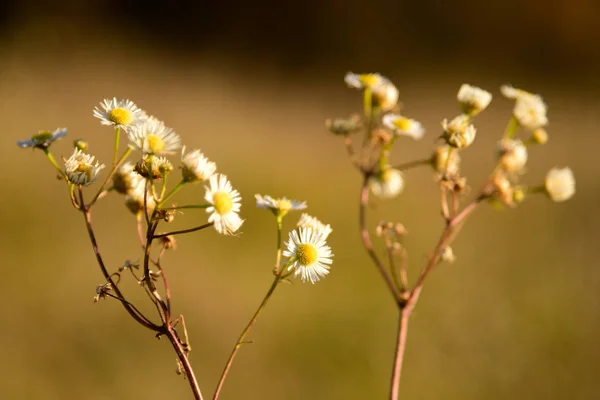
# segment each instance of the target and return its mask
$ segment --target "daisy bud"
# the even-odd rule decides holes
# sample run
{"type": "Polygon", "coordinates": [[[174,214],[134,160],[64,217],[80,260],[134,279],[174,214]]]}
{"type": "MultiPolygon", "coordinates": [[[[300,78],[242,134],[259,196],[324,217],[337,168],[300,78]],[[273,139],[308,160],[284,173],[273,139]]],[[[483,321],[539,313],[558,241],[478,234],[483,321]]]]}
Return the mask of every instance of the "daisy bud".
{"type": "Polygon", "coordinates": [[[341,118],[331,119],[327,119],[325,122],[327,129],[331,132],[337,135],[347,135],[358,130],[362,128],[360,117],[355,115],[350,118],[346,119],[341,118]]]}
{"type": "Polygon", "coordinates": [[[121,194],[128,194],[138,186],[141,180],[143,180],[141,175],[134,170],[134,166],[130,162],[126,162],[119,167],[112,176],[113,186],[116,191],[121,194]]]}
{"type": "Polygon", "coordinates": [[[106,166],[103,164],[99,164],[95,159],[95,157],[85,153],[78,149],[74,149],[72,156],[65,162],[65,172],[68,179],[72,183],[78,185],[86,186],[94,182],[100,171],[106,166]]]}
{"type": "Polygon", "coordinates": [[[398,114],[388,114],[383,117],[382,121],[384,126],[388,128],[397,135],[402,136],[408,136],[416,140],[421,139],[424,134],[424,130],[423,125],[419,122],[415,120],[408,118],[398,114]]]}
{"type": "Polygon", "coordinates": [[[404,188],[404,180],[401,171],[392,168],[388,168],[370,177],[368,182],[371,191],[378,197],[385,199],[393,198],[400,194],[404,188]]]}
{"type": "Polygon", "coordinates": [[[548,139],[548,135],[545,129],[542,128],[538,128],[533,131],[529,140],[533,143],[538,144],[543,144],[547,143],[548,139]]]}
{"type": "Polygon", "coordinates": [[[437,146],[431,158],[431,165],[435,171],[441,174],[445,173],[446,175],[451,176],[458,174],[461,159],[458,151],[451,151],[451,147],[447,145],[437,146]]]}
{"type": "Polygon", "coordinates": [[[556,202],[560,202],[565,201],[572,197],[575,193],[575,179],[572,170],[567,167],[562,169],[554,168],[547,173],[545,181],[545,190],[550,199],[556,202]]]}
{"type": "Polygon", "coordinates": [[[515,173],[520,171],[524,168],[528,158],[528,154],[527,149],[523,143],[519,140],[505,139],[499,142],[500,164],[505,171],[511,173],[515,173]]]}
{"type": "Polygon", "coordinates": [[[471,116],[475,116],[486,108],[490,103],[492,99],[492,94],[477,87],[466,84],[463,84],[460,88],[456,98],[459,102],[463,113],[471,116]]]}

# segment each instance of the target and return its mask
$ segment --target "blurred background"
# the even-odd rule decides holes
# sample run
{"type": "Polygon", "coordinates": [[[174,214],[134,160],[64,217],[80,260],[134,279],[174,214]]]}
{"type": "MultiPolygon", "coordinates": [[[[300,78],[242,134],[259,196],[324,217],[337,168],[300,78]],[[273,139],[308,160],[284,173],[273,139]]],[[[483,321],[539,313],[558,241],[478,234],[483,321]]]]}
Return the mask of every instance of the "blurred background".
{"type": "MultiPolygon", "coordinates": [[[[210,398],[230,350],[271,283],[276,224],[270,213],[254,209],[255,192],[309,201],[309,212],[335,228],[329,240],[336,258],[329,276],[317,284],[281,285],[249,338],[255,343],[241,348],[223,392],[222,399],[379,399],[387,396],[395,338],[397,310],[360,244],[357,226],[359,174],[350,167],[340,140],[326,132],[323,120],[360,111],[360,93],[344,87],[345,72],[380,72],[397,84],[406,115],[423,122],[428,132],[423,141],[401,140],[393,158],[400,162],[428,156],[440,131],[440,120],[457,115],[456,92],[464,82],[488,89],[496,96],[489,109],[477,118],[478,138],[463,154],[463,169],[475,191],[493,167],[495,146],[511,113],[512,103],[500,96],[499,87],[506,82],[542,95],[549,106],[549,144],[531,149],[525,183],[539,185],[550,167],[570,165],[577,178],[577,195],[570,201],[556,205],[542,196],[532,197],[518,208],[498,211],[486,205],[477,210],[453,246],[458,262],[438,269],[430,278],[411,321],[401,392],[403,399],[590,399],[599,397],[600,329],[600,272],[596,254],[600,231],[598,147],[600,4],[593,0],[420,1],[375,0],[369,3],[332,0],[294,2],[256,1],[77,1],[6,0],[0,3],[0,115],[5,123],[0,161],[6,195],[0,197],[3,267],[0,391],[5,399],[191,399],[187,383],[175,373],[175,356],[170,346],[133,322],[115,301],[92,302],[101,278],[80,217],[71,207],[65,188],[39,151],[17,149],[15,142],[43,130],[67,125],[70,137],[52,146],[56,157],[71,155],[71,139],[85,137],[94,155],[109,163],[113,134],[92,116],[92,110],[103,98],[129,98],[176,130],[189,148],[201,148],[243,195],[243,235],[226,238],[208,230],[178,238],[178,248],[164,258],[173,291],[175,311],[185,315],[193,351],[191,359],[206,398],[210,398]]],[[[391,202],[374,201],[368,218],[372,227],[382,218],[403,222],[407,228],[411,277],[415,277],[442,230],[437,189],[429,169],[408,171],[406,192],[391,202]]],[[[116,195],[105,198],[93,214],[102,252],[112,269],[140,257],[133,218],[116,195]]],[[[206,216],[201,212],[187,212],[172,224],[173,229],[204,223],[206,216]]],[[[183,191],[176,201],[180,204],[202,201],[203,189],[200,183],[183,191]]],[[[142,308],[145,298],[132,281],[123,287],[142,308]]],[[[289,215],[286,229],[291,229],[299,215],[289,215]]]]}

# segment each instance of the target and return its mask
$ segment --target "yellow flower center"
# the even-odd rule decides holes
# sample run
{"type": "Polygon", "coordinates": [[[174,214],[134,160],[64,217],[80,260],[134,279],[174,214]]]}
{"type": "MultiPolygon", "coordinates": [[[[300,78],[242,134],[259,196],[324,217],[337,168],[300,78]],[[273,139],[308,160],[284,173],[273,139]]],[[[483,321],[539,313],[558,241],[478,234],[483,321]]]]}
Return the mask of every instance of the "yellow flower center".
{"type": "Polygon", "coordinates": [[[281,212],[285,212],[289,211],[292,207],[292,205],[291,201],[287,200],[278,200],[277,205],[278,210],[281,212]]]}
{"type": "Polygon", "coordinates": [[[92,170],[91,165],[82,161],[78,161],[78,164],[76,170],[78,172],[85,174],[87,178],[86,181],[90,181],[92,177],[92,170]]]}
{"type": "Polygon", "coordinates": [[[359,75],[359,80],[366,86],[372,88],[380,84],[381,80],[381,77],[376,74],[361,74],[363,75],[359,75]]]}
{"type": "Polygon", "coordinates": [[[314,245],[309,243],[304,243],[306,244],[301,244],[297,247],[295,255],[299,263],[304,266],[309,266],[316,262],[318,258],[318,253],[317,249],[314,245]]]}
{"type": "Polygon", "coordinates": [[[122,108],[119,107],[112,109],[109,114],[109,120],[117,125],[126,125],[131,121],[131,117],[132,117],[131,113],[129,110],[122,108]]]}
{"type": "Polygon", "coordinates": [[[40,132],[39,134],[32,136],[32,141],[34,141],[36,143],[40,144],[44,143],[49,140],[53,138],[52,133],[51,133],[47,131],[43,131],[45,132],[40,132]]]}
{"type": "Polygon", "coordinates": [[[233,200],[229,193],[222,191],[217,191],[213,196],[213,201],[214,207],[218,214],[223,215],[227,214],[232,210],[233,206],[233,200]]]}
{"type": "Polygon", "coordinates": [[[405,132],[410,131],[411,125],[411,121],[407,118],[401,118],[394,121],[394,126],[396,126],[399,131],[405,132]]]}
{"type": "Polygon", "coordinates": [[[156,154],[160,153],[165,147],[165,143],[163,139],[157,135],[151,134],[147,136],[148,149],[149,153],[156,154]]]}

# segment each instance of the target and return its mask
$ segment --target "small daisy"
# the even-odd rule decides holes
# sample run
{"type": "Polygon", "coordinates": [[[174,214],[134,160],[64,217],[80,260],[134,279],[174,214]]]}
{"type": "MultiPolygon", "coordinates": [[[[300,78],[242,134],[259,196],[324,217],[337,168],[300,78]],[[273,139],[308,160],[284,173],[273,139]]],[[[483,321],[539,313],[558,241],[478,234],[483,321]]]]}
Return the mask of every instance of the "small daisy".
{"type": "Polygon", "coordinates": [[[255,195],[256,201],[256,207],[263,209],[268,209],[272,211],[274,215],[283,217],[285,215],[290,211],[302,210],[307,208],[306,202],[302,202],[295,200],[288,200],[286,197],[275,199],[268,195],[262,196],[258,194],[255,195]]]}
{"type": "Polygon", "coordinates": [[[445,140],[447,144],[455,148],[464,148],[470,146],[474,141],[476,134],[476,129],[473,125],[469,123],[469,116],[463,114],[456,117],[449,122],[445,118],[442,122],[443,133],[441,137],[445,140]]]}
{"type": "Polygon", "coordinates": [[[574,174],[570,168],[567,167],[562,169],[556,168],[551,169],[547,174],[545,181],[545,190],[548,195],[553,201],[558,202],[566,201],[574,195],[576,190],[574,174]]]}
{"type": "Polygon", "coordinates": [[[41,131],[37,134],[26,140],[20,141],[17,142],[17,145],[22,148],[37,148],[42,150],[46,149],[55,141],[67,135],[67,128],[59,128],[52,132],[48,131],[41,131]]]}
{"type": "Polygon", "coordinates": [[[139,123],[147,118],[146,113],[135,105],[136,104],[127,99],[118,100],[115,98],[111,99],[106,99],[100,103],[100,107],[96,107],[93,112],[94,117],[100,119],[102,125],[113,126],[117,128],[124,128],[126,129],[139,123]]]}
{"type": "Polygon", "coordinates": [[[372,91],[374,103],[384,111],[389,111],[395,108],[398,102],[399,93],[397,88],[395,86],[388,78],[384,77],[377,73],[357,74],[350,72],[348,72],[345,77],[345,82],[349,87],[359,89],[369,88],[372,91]]]}
{"type": "Polygon", "coordinates": [[[138,186],[139,182],[143,179],[141,175],[137,173],[134,169],[134,165],[130,162],[126,162],[119,167],[115,172],[112,177],[113,187],[118,193],[124,194],[128,194],[138,186]]]}
{"type": "MultiPolygon", "coordinates": [[[[130,211],[134,214],[137,215],[144,210],[144,198],[146,190],[147,181],[143,178],[138,181],[138,185],[131,189],[125,197],[125,204],[130,211]]],[[[149,191],[146,196],[146,204],[149,212],[153,210],[156,204],[155,199],[149,191]]]]}
{"type": "Polygon", "coordinates": [[[221,174],[215,174],[210,177],[208,187],[206,187],[205,199],[212,205],[206,209],[207,213],[211,214],[207,222],[213,222],[214,226],[218,233],[225,234],[231,234],[238,230],[244,221],[238,215],[241,205],[241,197],[238,191],[233,189],[231,184],[225,175],[221,174]]]}
{"type": "Polygon", "coordinates": [[[392,130],[395,134],[400,135],[412,137],[413,139],[418,140],[422,138],[424,134],[424,129],[422,124],[416,120],[410,119],[398,114],[388,114],[383,117],[383,125],[392,130]]]}
{"type": "Polygon", "coordinates": [[[473,116],[477,115],[489,105],[492,99],[492,95],[491,93],[477,87],[466,84],[463,84],[460,88],[457,97],[462,109],[463,113],[473,116]]]}
{"type": "Polygon", "coordinates": [[[508,172],[513,173],[521,171],[525,167],[528,157],[527,147],[519,140],[505,139],[499,142],[500,163],[503,169],[508,172]]]}
{"type": "Polygon", "coordinates": [[[368,183],[371,190],[376,196],[385,199],[393,198],[400,194],[404,188],[404,181],[403,174],[398,169],[388,168],[383,171],[370,177],[368,183]]]}
{"type": "Polygon", "coordinates": [[[325,239],[329,236],[332,231],[331,225],[325,225],[315,217],[313,217],[306,213],[303,213],[300,218],[297,224],[298,227],[310,228],[314,230],[323,236],[323,239],[325,239]]]}
{"type": "Polygon", "coordinates": [[[72,155],[65,163],[65,172],[68,179],[71,183],[84,186],[91,184],[96,178],[100,170],[104,168],[105,164],[99,164],[95,159],[95,157],[85,153],[78,149],[75,149],[72,155]]]}
{"type": "Polygon", "coordinates": [[[163,122],[153,117],[150,117],[139,124],[132,127],[128,130],[128,134],[130,142],[130,147],[140,150],[143,154],[154,155],[174,154],[176,150],[181,147],[180,137],[171,129],[165,126],[163,122]]]}
{"type": "Polygon", "coordinates": [[[186,182],[205,181],[211,177],[215,172],[217,168],[215,163],[210,161],[198,150],[194,150],[184,155],[185,146],[182,151],[181,169],[183,178],[186,182]]]}
{"type": "Polygon", "coordinates": [[[321,233],[310,228],[300,227],[290,232],[289,237],[289,241],[286,243],[287,249],[283,251],[283,255],[289,258],[289,264],[288,271],[294,270],[294,277],[300,276],[303,282],[309,281],[313,284],[328,274],[333,255],[330,248],[326,243],[325,238],[321,233]]]}
{"type": "Polygon", "coordinates": [[[501,90],[502,94],[507,98],[515,100],[515,105],[513,111],[513,116],[516,118],[520,125],[528,129],[533,130],[544,126],[548,124],[547,113],[547,107],[541,96],[519,89],[514,88],[509,85],[502,85],[501,90]]]}

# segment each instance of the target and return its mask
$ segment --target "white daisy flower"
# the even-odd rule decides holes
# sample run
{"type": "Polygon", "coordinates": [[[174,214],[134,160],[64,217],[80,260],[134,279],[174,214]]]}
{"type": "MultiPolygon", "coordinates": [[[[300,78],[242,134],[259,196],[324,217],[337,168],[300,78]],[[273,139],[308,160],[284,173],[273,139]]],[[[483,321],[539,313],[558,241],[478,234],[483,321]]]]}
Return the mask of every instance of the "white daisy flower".
{"type": "Polygon", "coordinates": [[[445,118],[442,122],[443,133],[442,137],[446,142],[449,145],[455,148],[464,148],[470,146],[474,141],[476,134],[476,129],[473,125],[469,123],[470,119],[468,115],[461,114],[449,122],[445,118]]]}
{"type": "Polygon", "coordinates": [[[119,167],[115,172],[112,177],[113,187],[118,193],[123,194],[128,194],[138,186],[139,182],[143,179],[141,175],[137,173],[134,169],[134,165],[130,162],[126,162],[119,167]]]}
{"type": "Polygon", "coordinates": [[[71,183],[79,185],[86,186],[94,182],[98,174],[105,166],[104,164],[99,164],[95,159],[95,157],[85,153],[78,149],[74,149],[74,151],[70,158],[65,163],[65,172],[68,179],[71,183]]]}
{"type": "Polygon", "coordinates": [[[466,84],[463,84],[460,88],[457,97],[462,109],[463,113],[474,116],[484,110],[490,103],[492,99],[492,94],[480,88],[466,84]]]}
{"type": "Polygon", "coordinates": [[[553,201],[558,202],[566,201],[574,195],[576,190],[574,174],[570,168],[566,167],[567,168],[552,168],[547,174],[545,181],[545,188],[548,195],[553,201]]]}
{"type": "Polygon", "coordinates": [[[378,197],[385,199],[393,198],[400,194],[404,188],[404,180],[402,172],[396,169],[388,168],[379,173],[370,177],[368,183],[371,191],[378,197]]]}
{"type": "Polygon", "coordinates": [[[174,154],[176,150],[181,147],[181,141],[179,136],[171,129],[165,126],[163,122],[153,117],[150,117],[139,124],[132,127],[127,131],[130,142],[130,147],[140,150],[143,154],[154,155],[174,154]]]}
{"type": "Polygon", "coordinates": [[[350,72],[348,72],[345,77],[345,81],[348,86],[352,88],[361,89],[368,88],[372,91],[374,103],[384,111],[389,111],[395,108],[398,102],[399,93],[398,90],[395,86],[388,78],[384,77],[377,73],[357,74],[350,72]]]}
{"type": "Polygon", "coordinates": [[[136,104],[127,99],[118,100],[115,98],[111,99],[106,99],[100,103],[100,107],[96,107],[93,112],[94,117],[100,119],[102,125],[118,127],[126,129],[139,123],[147,118],[146,113],[135,105],[136,104]]]}
{"type": "Polygon", "coordinates": [[[513,114],[521,126],[533,131],[548,124],[547,114],[547,107],[541,96],[519,89],[514,88],[509,85],[503,85],[500,90],[505,97],[515,100],[515,105],[513,110],[513,114]]]}
{"type": "Polygon", "coordinates": [[[218,233],[225,234],[231,234],[238,230],[244,221],[238,215],[241,205],[241,197],[238,191],[233,189],[231,184],[225,175],[221,174],[213,174],[209,180],[209,185],[206,189],[205,198],[212,206],[206,209],[207,213],[211,214],[207,222],[213,222],[214,226],[218,233]]]}
{"type": "Polygon", "coordinates": [[[289,200],[285,197],[275,199],[268,195],[262,196],[259,194],[255,194],[256,202],[256,207],[263,209],[268,209],[272,211],[274,215],[283,217],[285,215],[290,211],[302,210],[307,208],[306,202],[302,202],[295,200],[289,200]]]}
{"type": "Polygon", "coordinates": [[[398,114],[388,114],[383,117],[382,121],[385,126],[393,131],[396,135],[402,135],[411,137],[416,140],[418,140],[422,138],[424,134],[424,129],[422,124],[416,120],[410,119],[398,114]]]}
{"type": "Polygon", "coordinates": [[[22,148],[33,148],[46,149],[55,141],[67,135],[67,128],[59,128],[52,132],[48,131],[41,131],[37,134],[26,140],[18,141],[17,145],[22,148]]]}
{"type": "MultiPolygon", "coordinates": [[[[125,197],[125,204],[132,213],[136,215],[144,211],[144,196],[145,196],[147,180],[142,178],[138,181],[137,185],[130,190],[125,197]]],[[[156,203],[154,198],[150,191],[146,196],[146,203],[149,213],[155,208],[156,203]]]]}
{"type": "Polygon", "coordinates": [[[333,255],[330,248],[326,243],[325,238],[321,233],[310,228],[300,227],[290,232],[289,237],[289,241],[286,243],[287,249],[283,251],[283,255],[289,258],[289,262],[288,271],[294,270],[294,277],[300,276],[303,282],[309,281],[313,284],[328,274],[333,255]]]}
{"type": "Polygon", "coordinates": [[[185,146],[182,151],[181,169],[183,178],[186,182],[205,181],[211,177],[215,172],[217,168],[215,163],[210,161],[198,150],[194,150],[184,155],[185,146]]]}
{"type": "Polygon", "coordinates": [[[325,240],[328,237],[332,231],[331,225],[325,225],[315,217],[313,217],[306,213],[303,213],[300,218],[297,224],[298,227],[310,228],[322,235],[325,240]]]}
{"type": "Polygon", "coordinates": [[[521,140],[517,140],[505,139],[499,142],[500,162],[503,169],[508,172],[513,173],[521,171],[525,167],[528,157],[528,152],[526,147],[521,140]]]}

